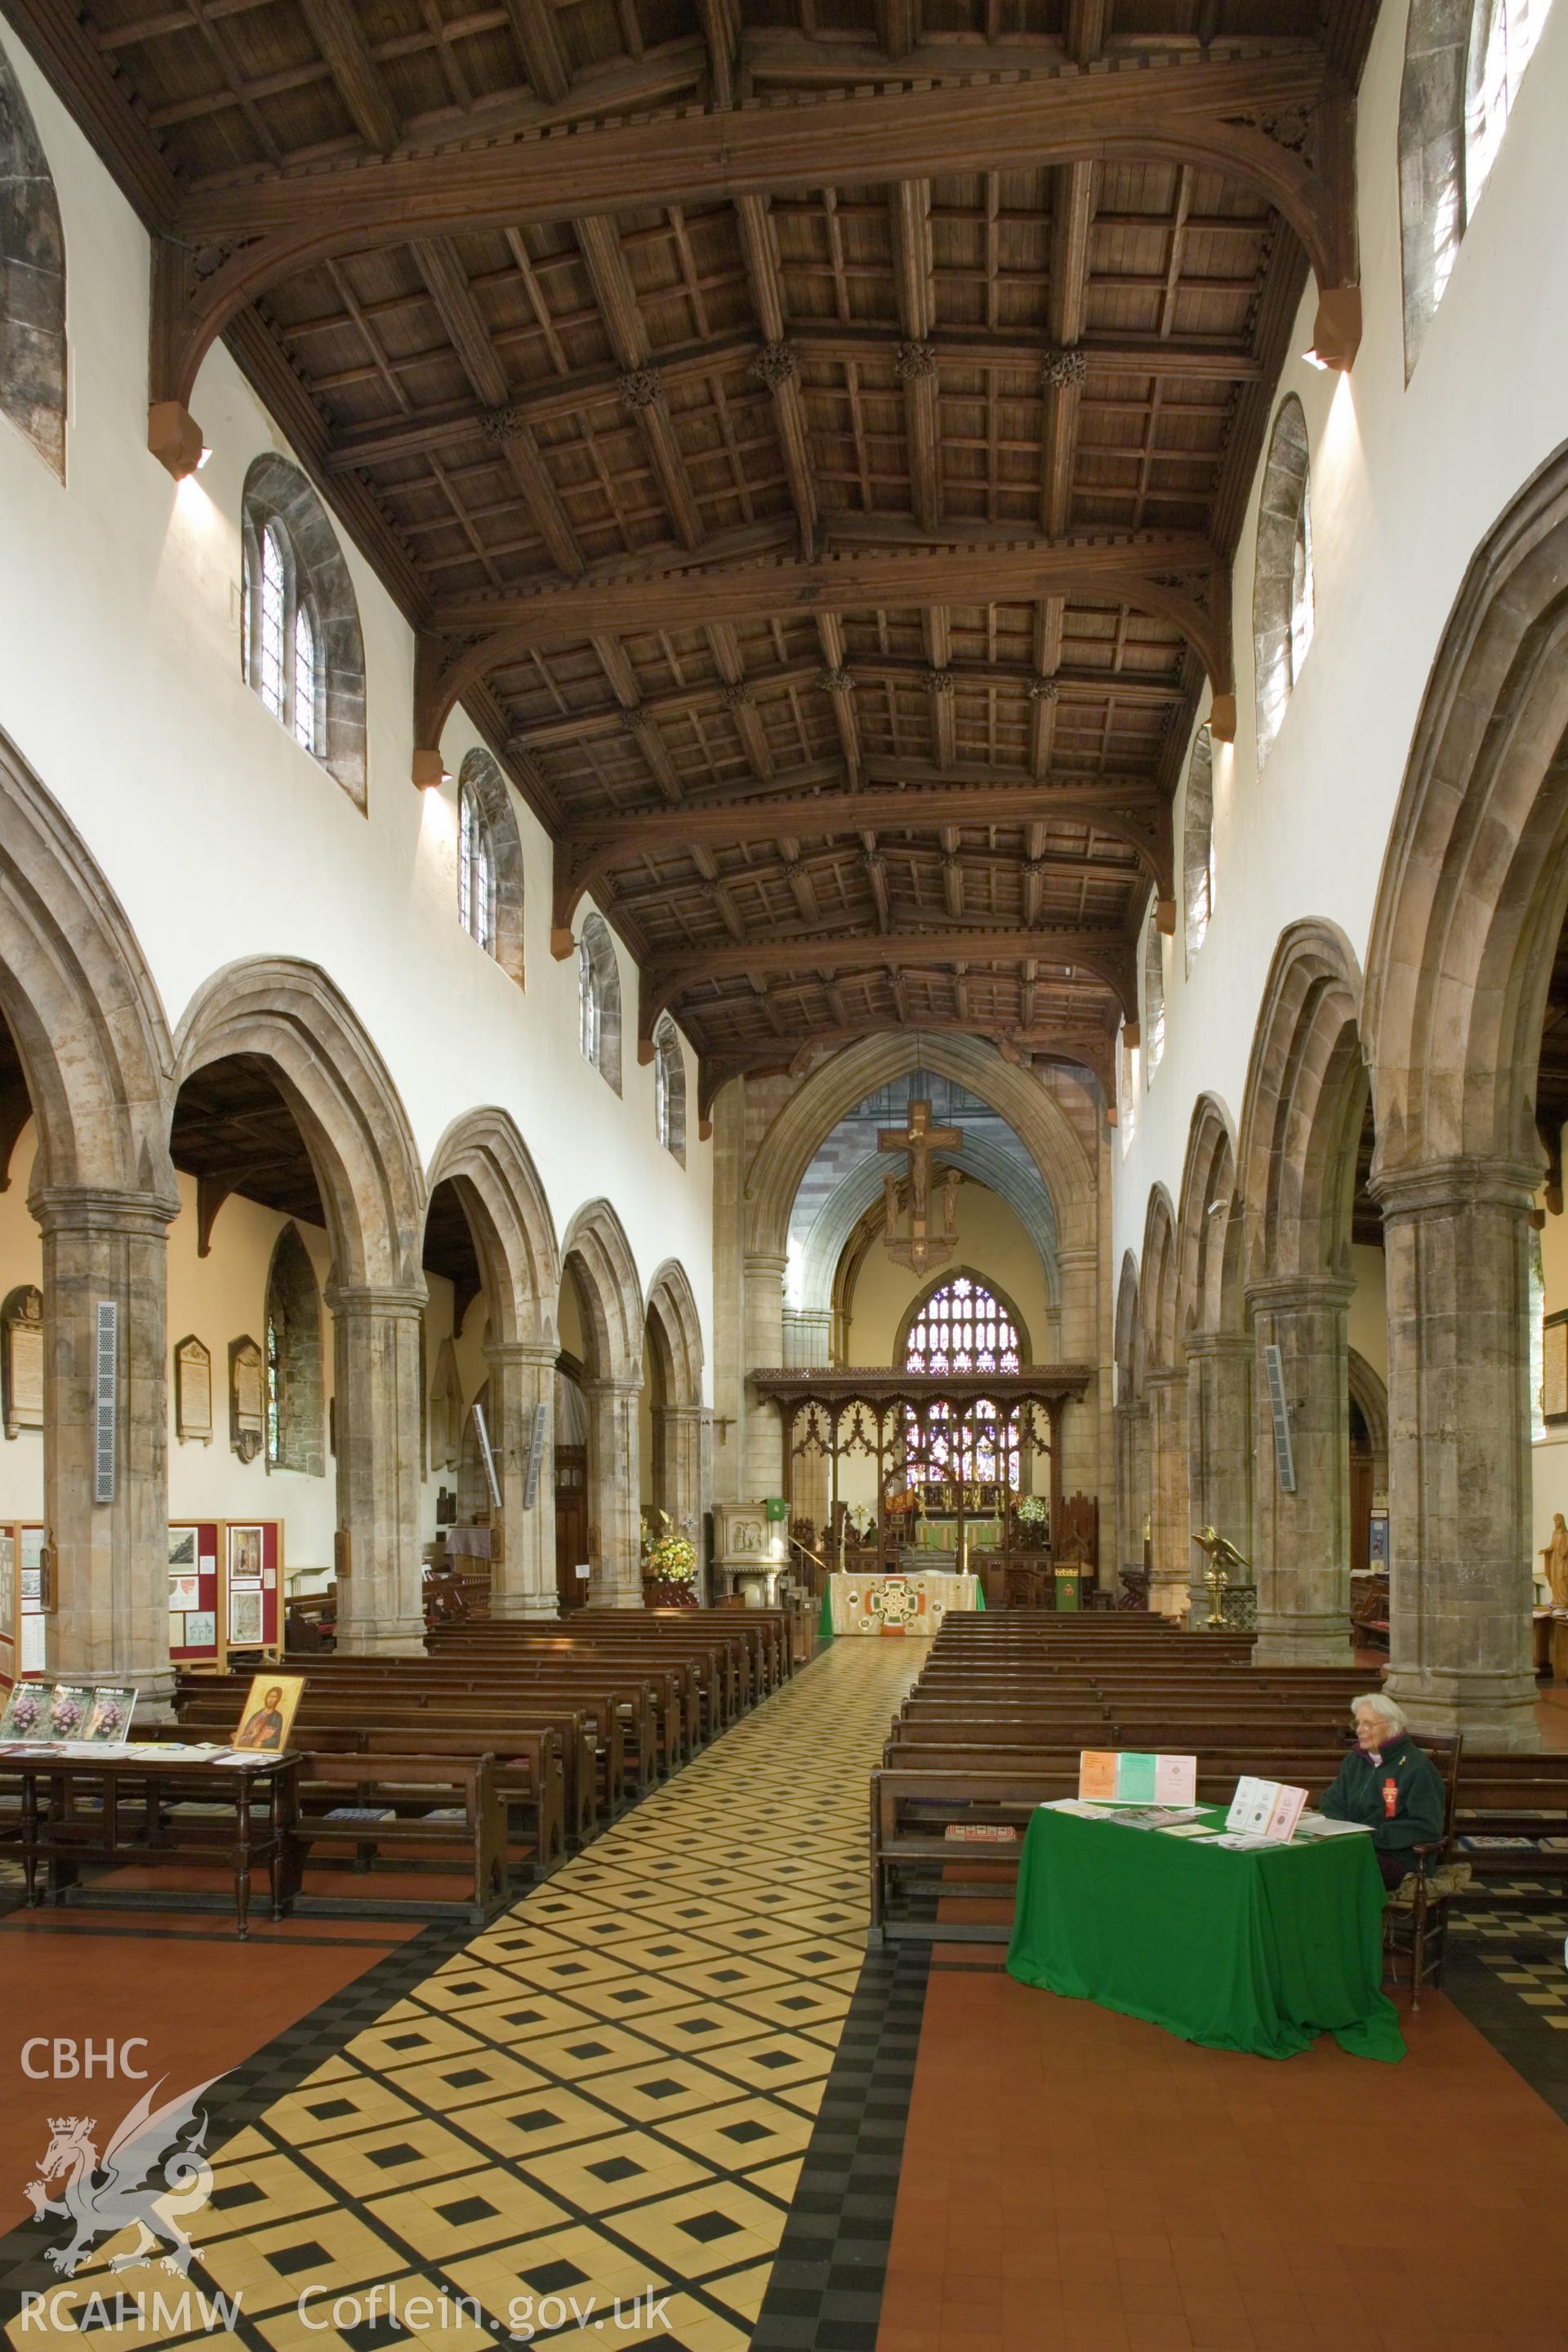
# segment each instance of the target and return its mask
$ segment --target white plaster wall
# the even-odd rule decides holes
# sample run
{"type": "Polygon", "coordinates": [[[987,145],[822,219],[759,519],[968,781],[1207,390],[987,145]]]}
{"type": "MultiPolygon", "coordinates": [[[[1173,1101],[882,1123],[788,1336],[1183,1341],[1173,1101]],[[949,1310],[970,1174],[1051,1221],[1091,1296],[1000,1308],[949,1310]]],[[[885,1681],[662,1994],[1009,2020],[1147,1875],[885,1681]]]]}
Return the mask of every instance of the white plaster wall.
{"type": "MultiPolygon", "coordinates": [[[[1335,921],[1363,960],[1386,840],[1431,664],[1471,554],[1507,502],[1568,434],[1568,249],[1562,228],[1568,213],[1568,5],[1554,7],[1410,384],[1405,384],[1395,135],[1406,24],[1404,0],[1385,0],[1360,90],[1357,142],[1364,336],[1351,374],[1322,373],[1298,358],[1286,365],[1276,399],[1298,393],[1310,430],[1316,618],[1312,646],[1261,777],[1256,768],[1251,608],[1258,482],[1256,478],[1233,577],[1239,727],[1235,747],[1215,746],[1215,906],[1206,940],[1187,975],[1180,940],[1166,942],[1166,1045],[1126,1150],[1114,1150],[1112,1265],[1141,1248],[1150,1187],[1162,1181],[1177,1200],[1193,1102],[1203,1088],[1217,1094],[1239,1124],[1250,1050],[1270,960],[1282,929],[1306,916],[1335,921]]],[[[1308,290],[1291,347],[1306,349],[1316,301],[1308,290]]],[[[1177,802],[1174,840],[1182,842],[1184,808],[1177,802]]]]}
{"type": "MultiPolygon", "coordinates": [[[[538,1167],[559,1236],[584,1202],[605,1195],[621,1216],[644,1286],[663,1260],[679,1259],[692,1283],[711,1363],[711,1147],[696,1139],[696,1061],[688,1049],[689,1139],[684,1170],[656,1140],[653,1071],[636,1063],[637,970],[617,940],[626,1031],[623,1098],[580,1058],[574,961],[550,958],[550,845],[541,824],[515,800],[526,867],[526,987],[522,991],[466,937],[456,919],[456,789],[420,794],[411,786],[413,635],[345,532],[341,535],[358,597],[368,669],[368,815],[281,729],[241,680],[239,660],[240,492],[250,460],[284,442],[221,347],[204,366],[192,404],[214,452],[203,473],[176,487],[145,450],[149,239],[14,36],[0,26],[55,175],[67,240],[70,388],[65,488],[26,442],[1,423],[0,722],[79,829],[125,907],[176,1032],[195,992],[224,965],[258,954],[296,956],[325,966],[384,1055],[427,1165],[446,1129],[473,1106],[496,1103],[511,1113],[538,1167]]],[[[476,736],[459,713],[443,746],[454,773],[476,736]]],[[[188,1328],[171,1303],[171,1336],[188,1328]]]]}

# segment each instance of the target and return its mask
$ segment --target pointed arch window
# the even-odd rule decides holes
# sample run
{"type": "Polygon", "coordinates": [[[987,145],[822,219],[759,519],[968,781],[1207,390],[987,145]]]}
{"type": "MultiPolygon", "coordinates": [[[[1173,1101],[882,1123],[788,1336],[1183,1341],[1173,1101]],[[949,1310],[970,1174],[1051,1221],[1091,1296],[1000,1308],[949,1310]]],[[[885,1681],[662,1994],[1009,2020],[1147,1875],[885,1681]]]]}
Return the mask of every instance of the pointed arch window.
{"type": "Polygon", "coordinates": [[[246,681],[286,731],[331,773],[362,810],[365,806],[364,647],[352,579],[325,510],[307,479],[283,458],[271,453],[256,460],[247,473],[242,502],[242,667],[246,681]]]}
{"type": "Polygon", "coordinates": [[[1185,929],[1185,954],[1189,970],[1206,935],[1214,907],[1215,879],[1213,756],[1211,733],[1206,726],[1199,730],[1188,768],[1184,822],[1184,890],[1185,929]]]}
{"type": "Polygon", "coordinates": [[[321,1476],[325,1467],[321,1438],[323,1392],[320,1295],[314,1271],[297,1229],[290,1223],[279,1236],[268,1274],[264,1311],[263,1379],[266,1462],[269,1470],[293,1470],[321,1476]]]}
{"type": "Polygon", "coordinates": [[[458,893],[460,923],[474,941],[489,954],[496,951],[496,854],[493,837],[483,815],[478,794],[470,782],[459,784],[458,893]]]}
{"type": "Polygon", "coordinates": [[[1261,770],[1281,725],[1287,707],[1304,667],[1313,634],[1314,599],[1308,436],[1301,403],[1291,394],[1280,404],[1269,442],[1260,493],[1253,591],[1253,616],[1258,762],[1261,770]]]}
{"type": "Polygon", "coordinates": [[[655,1030],[655,1085],[657,1129],[659,1144],[684,1166],[686,1158],[686,1082],[684,1062],[674,1022],[665,1015],[655,1030]]]}
{"type": "Polygon", "coordinates": [[[584,920],[578,949],[580,1045],[584,1058],[594,1066],[618,1094],[621,1089],[621,1011],[618,965],[609,930],[602,917],[591,912],[584,920]]]}
{"type": "MultiPolygon", "coordinates": [[[[939,1375],[1017,1372],[1026,1356],[1021,1332],[1013,1313],[984,1282],[963,1273],[939,1285],[918,1308],[909,1327],[903,1348],[905,1370],[939,1375]]],[[[905,1407],[905,1450],[910,1484],[941,1486],[952,1482],[1005,1485],[1016,1493],[1021,1481],[1018,1430],[994,1401],[983,1398],[960,1405],[940,1397],[920,1408],[905,1407]]]]}
{"type": "Polygon", "coordinates": [[[1499,153],[1520,88],[1551,12],[1549,0],[1410,0],[1398,126],[1405,369],[1409,380],[1453,270],[1461,244],[1499,153]]]}
{"type": "Polygon", "coordinates": [[[1145,1042],[1145,1084],[1149,1082],[1162,1059],[1165,1045],[1166,1019],[1163,937],[1158,929],[1156,906],[1151,902],[1145,929],[1143,1013],[1143,1035],[1145,1042]]]}

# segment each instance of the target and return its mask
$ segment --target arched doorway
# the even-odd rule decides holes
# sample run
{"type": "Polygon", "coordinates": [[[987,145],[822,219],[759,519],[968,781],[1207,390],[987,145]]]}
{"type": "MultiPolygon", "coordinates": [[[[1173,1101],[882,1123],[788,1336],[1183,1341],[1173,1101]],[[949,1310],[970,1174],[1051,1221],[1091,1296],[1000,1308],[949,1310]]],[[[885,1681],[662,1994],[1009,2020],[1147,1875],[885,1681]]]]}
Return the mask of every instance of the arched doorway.
{"type": "Polygon", "coordinates": [[[687,1537],[696,1547],[701,1570],[704,1517],[710,1497],[710,1422],[702,1402],[703,1350],[700,1318],[689,1282],[680,1264],[671,1261],[660,1268],[650,1287],[645,1327],[644,1360],[645,1489],[654,1527],[687,1537]]]}

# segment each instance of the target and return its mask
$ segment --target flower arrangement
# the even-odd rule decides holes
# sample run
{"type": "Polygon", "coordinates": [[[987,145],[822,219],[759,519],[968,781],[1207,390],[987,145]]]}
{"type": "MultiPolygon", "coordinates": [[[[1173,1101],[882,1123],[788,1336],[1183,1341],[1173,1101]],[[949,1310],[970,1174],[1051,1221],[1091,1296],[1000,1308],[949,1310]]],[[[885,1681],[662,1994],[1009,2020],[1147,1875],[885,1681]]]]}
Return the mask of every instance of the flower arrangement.
{"type": "Polygon", "coordinates": [[[1020,1524],[1027,1526],[1040,1525],[1046,1520],[1047,1514],[1047,1505],[1043,1497],[1033,1495],[1028,1495],[1022,1497],[1016,1505],[1016,1517],[1020,1524]]]}
{"type": "Polygon", "coordinates": [[[679,1534],[668,1533],[649,1547],[645,1562],[646,1570],[651,1576],[673,1582],[689,1582],[694,1579],[697,1562],[696,1549],[689,1539],[679,1534]]]}

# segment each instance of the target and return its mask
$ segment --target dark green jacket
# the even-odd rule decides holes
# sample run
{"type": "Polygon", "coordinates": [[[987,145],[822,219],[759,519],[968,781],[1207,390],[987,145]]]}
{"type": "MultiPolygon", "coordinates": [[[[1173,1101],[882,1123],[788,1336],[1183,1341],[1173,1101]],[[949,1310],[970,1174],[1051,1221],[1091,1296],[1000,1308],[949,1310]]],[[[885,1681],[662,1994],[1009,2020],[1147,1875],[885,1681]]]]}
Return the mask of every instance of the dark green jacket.
{"type": "Polygon", "coordinates": [[[1318,1808],[1329,1818],[1370,1825],[1375,1847],[1396,1852],[1442,1840],[1446,1797],[1441,1778],[1429,1758],[1404,1734],[1383,1748],[1381,1764],[1374,1766],[1358,1748],[1351,1750],[1318,1808]],[[1391,1780],[1394,1784],[1393,1817],[1389,1817],[1384,1788],[1391,1780]]]}

